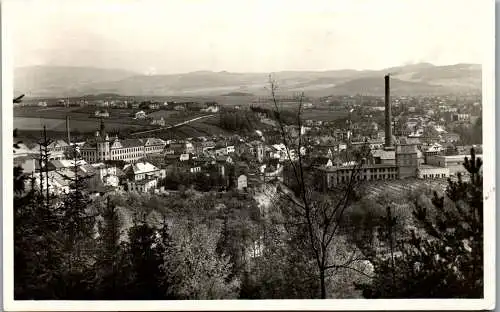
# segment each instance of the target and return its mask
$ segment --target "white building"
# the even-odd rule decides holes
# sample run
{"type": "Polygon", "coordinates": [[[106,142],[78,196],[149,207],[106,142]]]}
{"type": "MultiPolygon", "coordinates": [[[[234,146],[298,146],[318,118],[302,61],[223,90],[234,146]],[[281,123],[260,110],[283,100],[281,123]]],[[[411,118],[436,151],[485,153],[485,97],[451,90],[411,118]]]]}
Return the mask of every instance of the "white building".
{"type": "Polygon", "coordinates": [[[108,166],[103,163],[99,163],[95,164],[91,165],[96,169],[96,173],[101,181],[102,182],[106,185],[117,187],[119,184],[119,179],[117,175],[117,168],[114,166],[108,166]]]}
{"type": "Polygon", "coordinates": [[[247,179],[246,175],[240,175],[237,179],[237,189],[240,190],[245,190],[243,189],[247,188],[247,179]]]}
{"type": "Polygon", "coordinates": [[[145,192],[154,191],[158,184],[158,179],[165,178],[166,174],[166,169],[160,169],[153,165],[147,162],[139,162],[141,163],[130,164],[125,166],[123,170],[126,176],[127,180],[126,184],[129,191],[145,192]]]}
{"type": "Polygon", "coordinates": [[[451,175],[450,174],[449,168],[432,166],[430,165],[420,165],[418,169],[417,170],[417,178],[422,179],[432,179],[443,178],[447,178],[451,175]]]}
{"type": "Polygon", "coordinates": [[[157,138],[137,139],[129,139],[121,140],[117,137],[113,138],[109,137],[104,128],[102,121],[100,130],[96,132],[95,137],[87,141],[80,148],[80,153],[83,159],[91,163],[100,162],[107,160],[122,160],[128,162],[139,160],[147,155],[154,154],[161,154],[166,146],[166,141],[157,138]]]}
{"type": "Polygon", "coordinates": [[[147,116],[145,112],[144,111],[140,111],[136,113],[135,114],[135,119],[145,119],[147,116]]]}
{"type": "Polygon", "coordinates": [[[97,117],[108,118],[109,116],[109,112],[105,110],[99,110],[95,111],[95,117],[97,117]]]}

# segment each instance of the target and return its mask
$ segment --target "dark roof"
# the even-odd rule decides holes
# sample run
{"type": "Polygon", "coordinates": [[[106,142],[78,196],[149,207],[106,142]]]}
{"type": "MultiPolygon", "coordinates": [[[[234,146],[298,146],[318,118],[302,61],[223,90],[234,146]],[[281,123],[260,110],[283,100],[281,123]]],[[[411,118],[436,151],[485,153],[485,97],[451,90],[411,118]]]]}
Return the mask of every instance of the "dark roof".
{"type": "Polygon", "coordinates": [[[86,149],[91,148],[95,148],[97,147],[97,143],[95,139],[92,138],[92,139],[87,140],[83,145],[81,148],[86,149]]]}
{"type": "Polygon", "coordinates": [[[126,140],[121,140],[120,142],[124,148],[137,147],[143,146],[145,144],[139,139],[124,139],[126,140]]]}
{"type": "Polygon", "coordinates": [[[218,161],[222,161],[223,162],[227,161],[228,157],[231,157],[229,156],[219,155],[221,156],[216,156],[216,160],[218,161]]]}
{"type": "Polygon", "coordinates": [[[16,164],[21,164],[28,160],[32,160],[37,159],[32,155],[29,155],[25,156],[20,156],[13,159],[15,165],[16,164]]]}
{"type": "Polygon", "coordinates": [[[399,154],[418,154],[418,149],[416,145],[397,145],[396,148],[396,153],[399,154]]]}
{"type": "Polygon", "coordinates": [[[311,165],[315,166],[322,165],[326,165],[330,159],[327,157],[315,157],[311,159],[311,165]]]}
{"type": "MultiPolygon", "coordinates": [[[[361,167],[361,169],[383,168],[397,168],[397,166],[392,164],[366,164],[361,167]]],[[[330,167],[326,168],[324,167],[316,168],[322,171],[329,172],[334,172],[340,170],[351,170],[355,167],[353,166],[344,166],[340,167],[330,167]]]]}

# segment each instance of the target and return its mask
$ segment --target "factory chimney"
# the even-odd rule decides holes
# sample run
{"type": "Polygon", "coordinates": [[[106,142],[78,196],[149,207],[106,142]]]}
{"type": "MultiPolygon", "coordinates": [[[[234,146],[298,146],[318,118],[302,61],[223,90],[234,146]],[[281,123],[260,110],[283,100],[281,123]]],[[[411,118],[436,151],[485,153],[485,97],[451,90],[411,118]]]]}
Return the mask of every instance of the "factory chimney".
{"type": "Polygon", "coordinates": [[[68,143],[71,147],[70,134],[70,129],[69,120],[69,116],[66,116],[66,125],[67,135],[68,143]]]}
{"type": "Polygon", "coordinates": [[[390,89],[390,79],[389,74],[385,76],[385,149],[393,149],[392,134],[392,114],[391,110],[390,89]]]}

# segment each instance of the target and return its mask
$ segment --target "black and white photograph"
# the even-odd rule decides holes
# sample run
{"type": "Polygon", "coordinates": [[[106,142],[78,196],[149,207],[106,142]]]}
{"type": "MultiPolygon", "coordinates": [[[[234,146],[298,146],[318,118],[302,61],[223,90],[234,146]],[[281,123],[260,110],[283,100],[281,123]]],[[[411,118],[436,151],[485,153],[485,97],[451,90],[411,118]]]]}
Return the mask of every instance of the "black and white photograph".
{"type": "Polygon", "coordinates": [[[234,310],[493,309],[495,305],[495,208],[494,1],[442,0],[311,0],[305,1],[139,0],[2,0],[3,260],[4,309],[11,311],[128,310],[234,310]]]}

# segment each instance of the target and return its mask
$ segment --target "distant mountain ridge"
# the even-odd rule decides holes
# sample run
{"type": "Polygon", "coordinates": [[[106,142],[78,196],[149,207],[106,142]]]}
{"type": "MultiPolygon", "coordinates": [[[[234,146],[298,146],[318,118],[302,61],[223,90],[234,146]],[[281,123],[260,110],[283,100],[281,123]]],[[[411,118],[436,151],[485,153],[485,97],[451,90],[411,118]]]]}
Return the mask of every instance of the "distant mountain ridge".
{"type": "MultiPolygon", "coordinates": [[[[180,96],[202,96],[232,94],[243,94],[264,95],[268,94],[269,73],[243,73],[200,71],[181,74],[159,75],[143,75],[125,70],[81,67],[35,66],[16,68],[14,75],[15,92],[24,93],[31,97],[52,96],[56,97],[75,96],[90,94],[110,93],[123,95],[180,96]]],[[[395,95],[434,95],[476,91],[481,91],[481,66],[477,64],[462,64],[438,66],[427,63],[420,63],[377,70],[366,70],[360,71],[347,69],[322,71],[283,71],[272,74],[278,82],[281,93],[287,94],[303,91],[310,96],[343,95],[359,94],[370,95],[384,95],[383,77],[386,73],[391,75],[391,93],[395,95]]]]}

